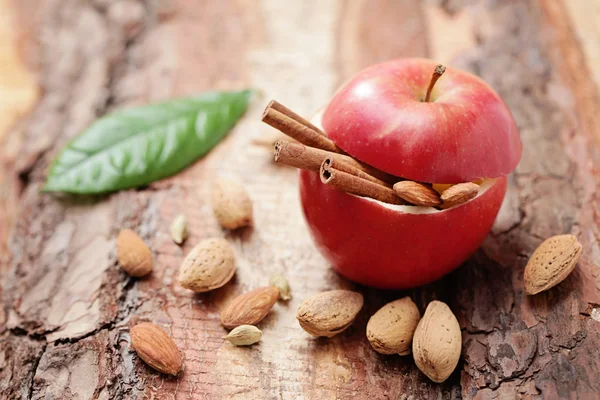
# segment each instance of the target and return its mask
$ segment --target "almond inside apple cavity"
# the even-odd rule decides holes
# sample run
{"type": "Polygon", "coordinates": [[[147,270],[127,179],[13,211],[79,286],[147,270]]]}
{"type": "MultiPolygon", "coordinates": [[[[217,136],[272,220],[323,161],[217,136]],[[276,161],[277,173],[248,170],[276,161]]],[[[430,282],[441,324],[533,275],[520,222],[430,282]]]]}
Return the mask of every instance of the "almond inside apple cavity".
{"type": "MultiPolygon", "coordinates": [[[[367,197],[356,196],[356,197],[360,197],[366,201],[372,201],[377,203],[384,207],[394,210],[409,214],[430,214],[447,211],[443,209],[441,210],[431,206],[399,205],[391,204],[383,202],[367,197]]],[[[485,178],[471,182],[480,186],[479,193],[472,199],[467,201],[471,201],[480,196],[493,186],[497,179],[498,178],[485,178]]],[[[441,195],[446,190],[455,184],[444,184],[434,183],[430,186],[441,195]]],[[[320,110],[313,118],[310,122],[320,129],[323,130],[321,119],[324,110],[320,110]]],[[[354,196],[352,193],[348,195],[354,196]]]]}

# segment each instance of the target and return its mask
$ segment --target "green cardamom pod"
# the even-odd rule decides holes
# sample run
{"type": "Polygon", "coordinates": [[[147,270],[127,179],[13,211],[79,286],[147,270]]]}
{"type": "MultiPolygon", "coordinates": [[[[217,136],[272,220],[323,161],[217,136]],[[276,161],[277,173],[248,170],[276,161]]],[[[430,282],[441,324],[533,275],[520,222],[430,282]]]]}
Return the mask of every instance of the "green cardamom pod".
{"type": "Polygon", "coordinates": [[[270,277],[270,285],[276,287],[279,291],[279,298],[285,301],[292,299],[291,293],[291,289],[287,280],[281,274],[275,274],[270,277]]]}
{"type": "Polygon", "coordinates": [[[184,214],[180,214],[175,217],[170,227],[170,231],[173,241],[179,245],[183,243],[188,236],[187,225],[187,220],[184,214]]]}
{"type": "Polygon", "coordinates": [[[256,343],[261,340],[262,335],[262,331],[256,327],[252,325],[240,325],[232,330],[230,333],[222,338],[229,341],[233,344],[237,346],[244,346],[251,345],[256,343]]]}

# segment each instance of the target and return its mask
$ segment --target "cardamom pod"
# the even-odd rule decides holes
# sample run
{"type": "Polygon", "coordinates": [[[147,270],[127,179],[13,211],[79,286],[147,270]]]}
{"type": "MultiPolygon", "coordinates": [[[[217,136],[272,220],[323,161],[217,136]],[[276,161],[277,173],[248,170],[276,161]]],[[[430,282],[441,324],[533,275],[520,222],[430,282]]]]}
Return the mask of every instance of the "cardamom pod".
{"type": "Polygon", "coordinates": [[[279,291],[279,298],[282,300],[287,301],[292,298],[291,293],[291,289],[288,282],[285,277],[280,274],[275,274],[270,277],[270,285],[278,289],[279,291]]]}
{"type": "Polygon", "coordinates": [[[173,241],[179,245],[185,241],[188,236],[187,225],[187,220],[184,214],[180,214],[175,217],[170,227],[170,231],[173,241]]]}
{"type": "Polygon", "coordinates": [[[256,343],[261,340],[262,335],[262,331],[256,327],[252,325],[240,325],[232,330],[230,333],[222,338],[229,341],[233,344],[237,346],[244,346],[251,345],[256,343]]]}

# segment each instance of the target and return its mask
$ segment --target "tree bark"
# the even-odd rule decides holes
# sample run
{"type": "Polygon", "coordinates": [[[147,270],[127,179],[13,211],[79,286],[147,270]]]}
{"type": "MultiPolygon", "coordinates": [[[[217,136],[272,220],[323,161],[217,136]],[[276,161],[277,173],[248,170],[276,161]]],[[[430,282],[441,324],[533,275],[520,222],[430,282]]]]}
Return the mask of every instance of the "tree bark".
{"type": "Polygon", "coordinates": [[[600,33],[579,30],[577,4],[538,0],[421,3],[410,1],[256,1],[26,0],[14,3],[35,46],[32,54],[43,93],[36,107],[7,136],[19,146],[0,147],[0,159],[7,178],[2,187],[15,201],[16,209],[0,209],[0,221],[15,216],[0,275],[0,398],[12,399],[239,398],[392,398],[397,399],[464,398],[599,398],[600,347],[600,207],[598,174],[600,141],[598,73],[591,69],[588,36],[600,33]],[[300,213],[296,171],[270,163],[270,153],[250,145],[251,139],[270,130],[259,122],[263,104],[273,97],[307,117],[328,101],[336,87],[364,66],[392,58],[412,56],[429,57],[478,74],[499,92],[516,118],[524,145],[523,159],[510,178],[508,194],[494,227],[480,250],[456,271],[432,285],[406,292],[386,292],[357,286],[335,274],[314,247],[300,213]],[[267,97],[254,105],[232,133],[210,154],[180,174],[144,188],[98,197],[40,194],[47,168],[62,146],[102,114],[122,107],[206,90],[259,87],[267,97]],[[409,294],[422,310],[432,298],[446,301],[458,317],[463,334],[463,353],[456,372],[443,384],[433,384],[415,367],[412,357],[383,356],[373,352],[364,334],[367,320],[383,303],[409,294]],[[290,280],[294,298],[289,304],[278,304],[260,326],[264,333],[261,345],[239,349],[224,342],[218,311],[238,293],[266,284],[272,272],[283,272],[290,280]],[[295,310],[302,300],[321,290],[350,287],[365,293],[366,306],[350,330],[330,340],[309,338],[295,321],[295,310]],[[236,248],[238,271],[233,282],[214,292],[195,295],[176,285],[177,270],[183,258],[200,239],[224,235],[236,248]],[[546,237],[573,232],[585,247],[575,271],[559,286],[536,296],[525,296],[522,283],[523,269],[530,254],[546,237]],[[255,228],[230,234],[219,229],[208,202],[210,181],[221,172],[242,176],[255,203],[255,228]],[[167,328],[184,354],[185,372],[178,378],[165,377],[146,366],[130,348],[128,329],[138,321],[151,321],[167,328]],[[138,231],[154,252],[155,268],[150,277],[137,280],[126,277],[116,262],[115,241],[119,229],[127,227],[138,231]],[[189,217],[190,237],[181,248],[173,243],[168,232],[170,221],[181,211],[189,217]]]}

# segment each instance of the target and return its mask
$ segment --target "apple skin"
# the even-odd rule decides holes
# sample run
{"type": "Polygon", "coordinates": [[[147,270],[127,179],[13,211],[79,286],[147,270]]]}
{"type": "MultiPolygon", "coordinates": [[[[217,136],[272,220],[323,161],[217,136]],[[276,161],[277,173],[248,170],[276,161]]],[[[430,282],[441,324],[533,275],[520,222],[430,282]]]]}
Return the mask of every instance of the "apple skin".
{"type": "Polygon", "coordinates": [[[326,109],[321,122],[326,133],[336,144],[354,157],[388,173],[408,179],[433,183],[459,183],[507,175],[515,168],[521,156],[522,146],[517,127],[509,110],[498,94],[483,81],[474,75],[448,67],[434,87],[430,102],[423,102],[428,85],[436,65],[435,61],[424,59],[399,59],[372,66],[360,72],[338,91],[326,109]]]}
{"type": "Polygon", "coordinates": [[[322,183],[317,173],[301,170],[300,175],[300,194],[304,215],[317,246],[338,272],[349,279],[368,286],[385,289],[404,289],[420,286],[431,282],[452,271],[467,259],[482,243],[492,226],[503,200],[507,185],[507,177],[499,177],[493,185],[474,199],[466,203],[444,211],[428,214],[411,214],[387,208],[380,203],[346,193],[322,183]]]}

